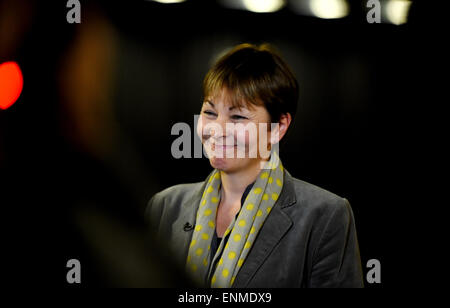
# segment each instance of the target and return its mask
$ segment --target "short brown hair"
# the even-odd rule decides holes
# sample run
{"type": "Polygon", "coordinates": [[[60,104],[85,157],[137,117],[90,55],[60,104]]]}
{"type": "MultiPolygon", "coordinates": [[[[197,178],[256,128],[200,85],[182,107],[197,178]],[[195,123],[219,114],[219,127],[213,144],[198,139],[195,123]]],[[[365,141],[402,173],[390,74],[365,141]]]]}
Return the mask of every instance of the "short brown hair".
{"type": "Polygon", "coordinates": [[[272,122],[278,122],[282,114],[290,113],[293,119],[297,109],[298,93],[298,83],[290,68],[270,45],[264,44],[258,46],[250,44],[240,44],[232,49],[219,59],[211,68],[206,75],[203,82],[203,94],[205,99],[210,96],[214,95],[225,88],[232,93],[232,97],[231,101],[233,106],[240,107],[248,103],[265,107],[270,115],[272,122]]]}

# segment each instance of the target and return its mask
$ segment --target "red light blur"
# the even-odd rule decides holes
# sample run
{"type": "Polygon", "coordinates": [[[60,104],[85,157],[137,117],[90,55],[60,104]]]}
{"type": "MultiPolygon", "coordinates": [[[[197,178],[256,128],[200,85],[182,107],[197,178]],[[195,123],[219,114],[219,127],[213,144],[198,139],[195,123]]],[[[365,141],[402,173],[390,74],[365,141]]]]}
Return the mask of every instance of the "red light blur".
{"type": "Polygon", "coordinates": [[[0,64],[0,109],[6,110],[10,107],[16,102],[20,95],[22,91],[23,87],[23,78],[21,70],[18,64],[11,61],[0,64]]]}

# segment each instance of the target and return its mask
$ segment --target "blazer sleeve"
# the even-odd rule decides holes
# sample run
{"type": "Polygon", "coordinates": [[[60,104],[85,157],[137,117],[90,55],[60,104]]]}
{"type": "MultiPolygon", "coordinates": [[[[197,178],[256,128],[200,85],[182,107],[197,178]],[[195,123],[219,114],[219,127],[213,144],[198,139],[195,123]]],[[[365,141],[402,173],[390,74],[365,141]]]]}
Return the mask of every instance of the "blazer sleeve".
{"type": "Polygon", "coordinates": [[[364,287],[363,280],[363,276],[355,224],[352,210],[349,203],[346,199],[340,199],[333,211],[325,227],[313,258],[313,262],[310,280],[310,287],[317,288],[357,288],[364,287]]]}
{"type": "Polygon", "coordinates": [[[150,227],[150,229],[157,233],[160,227],[161,219],[163,212],[163,199],[160,195],[160,193],[156,193],[150,200],[147,205],[145,212],[145,216],[146,220],[150,227]]]}

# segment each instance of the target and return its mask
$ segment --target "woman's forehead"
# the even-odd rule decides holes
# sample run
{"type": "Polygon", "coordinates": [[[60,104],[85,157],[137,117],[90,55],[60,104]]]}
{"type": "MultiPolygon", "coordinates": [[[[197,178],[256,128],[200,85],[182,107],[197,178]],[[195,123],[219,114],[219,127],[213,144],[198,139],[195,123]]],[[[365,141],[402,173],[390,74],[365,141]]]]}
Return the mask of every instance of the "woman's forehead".
{"type": "Polygon", "coordinates": [[[224,107],[228,107],[231,109],[241,109],[254,110],[255,106],[243,98],[238,94],[226,89],[222,89],[206,96],[204,103],[212,104],[214,106],[220,105],[224,105],[224,107]]]}

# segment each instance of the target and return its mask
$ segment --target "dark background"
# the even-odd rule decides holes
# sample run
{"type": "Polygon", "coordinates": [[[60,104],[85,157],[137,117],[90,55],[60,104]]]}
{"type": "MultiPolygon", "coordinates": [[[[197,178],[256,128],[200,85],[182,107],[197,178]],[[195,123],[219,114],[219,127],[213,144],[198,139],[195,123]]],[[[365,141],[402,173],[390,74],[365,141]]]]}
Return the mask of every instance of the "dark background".
{"type": "Polygon", "coordinates": [[[299,108],[286,144],[280,151],[285,167],[293,176],[322,187],[348,199],[354,210],[364,272],[369,259],[379,259],[382,266],[382,284],[366,287],[397,286],[409,283],[397,277],[406,261],[402,256],[410,251],[408,213],[416,209],[415,198],[406,199],[404,195],[414,194],[420,168],[414,158],[422,131],[416,119],[423,107],[422,89],[425,66],[421,60],[433,56],[426,25],[429,21],[426,8],[413,1],[407,25],[367,24],[365,2],[352,1],[350,16],[337,20],[324,20],[297,14],[287,7],[276,13],[260,14],[225,8],[215,1],[192,0],[181,4],[167,5],[143,1],[81,1],[81,24],[68,24],[66,2],[50,3],[21,0],[0,2],[0,62],[18,61],[24,75],[24,89],[18,101],[9,110],[0,110],[0,164],[2,264],[5,279],[12,285],[49,285],[66,286],[66,262],[73,258],[80,259],[83,268],[82,286],[164,286],[183,285],[176,271],[165,271],[165,254],[147,238],[143,214],[147,202],[153,194],[171,185],[204,180],[211,169],[207,159],[175,159],[170,155],[171,143],[177,138],[169,133],[176,122],[186,122],[193,128],[194,114],[198,114],[202,101],[201,82],[214,58],[225,49],[240,43],[272,43],[290,64],[300,83],[299,108]]]}

